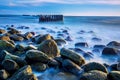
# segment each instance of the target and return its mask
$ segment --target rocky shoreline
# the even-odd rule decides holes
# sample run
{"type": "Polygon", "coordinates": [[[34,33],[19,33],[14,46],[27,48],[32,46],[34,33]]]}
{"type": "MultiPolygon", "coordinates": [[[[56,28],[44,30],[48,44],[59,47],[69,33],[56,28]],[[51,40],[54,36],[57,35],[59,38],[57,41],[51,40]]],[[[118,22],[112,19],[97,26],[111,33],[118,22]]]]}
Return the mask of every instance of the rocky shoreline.
{"type": "MultiPolygon", "coordinates": [[[[120,57],[119,59],[120,53],[120,43],[116,41],[112,41],[110,42],[106,45],[94,45],[93,50],[93,52],[87,52],[83,51],[80,47],[85,48],[89,47],[88,43],[84,42],[81,42],[75,43],[75,48],[71,48],[67,49],[68,48],[61,48],[57,47],[67,43],[67,41],[72,41],[72,37],[68,36],[64,39],[59,37],[64,35],[65,34],[69,35],[68,30],[63,30],[61,34],[60,32],[58,35],[59,36],[57,39],[52,36],[49,34],[38,34],[36,35],[34,31],[32,32],[27,32],[23,34],[12,25],[11,27],[7,27],[7,29],[0,29],[0,80],[120,80],[120,57]],[[118,57],[118,62],[114,64],[110,65],[105,63],[103,64],[96,62],[92,62],[86,63],[86,59],[92,59],[95,53],[94,52],[100,52],[98,51],[102,51],[102,56],[109,56],[118,57]],[[40,76],[36,76],[32,71],[41,72],[45,73],[40,76]],[[29,44],[26,46],[21,44],[21,42],[25,42],[29,44]],[[48,71],[49,69],[53,69],[53,71],[49,71],[49,73],[46,73],[47,69],[48,71]]],[[[97,41],[101,41],[101,39],[97,38],[92,38],[92,40],[97,41]]],[[[25,29],[29,29],[29,27],[23,26],[17,28],[20,28],[25,29]]],[[[83,34],[85,32],[80,30],[79,34],[83,34]]],[[[88,32],[93,34],[93,31],[88,32]]],[[[47,28],[43,28],[41,29],[45,29],[47,28]]],[[[54,31],[49,31],[52,32],[54,31]]]]}

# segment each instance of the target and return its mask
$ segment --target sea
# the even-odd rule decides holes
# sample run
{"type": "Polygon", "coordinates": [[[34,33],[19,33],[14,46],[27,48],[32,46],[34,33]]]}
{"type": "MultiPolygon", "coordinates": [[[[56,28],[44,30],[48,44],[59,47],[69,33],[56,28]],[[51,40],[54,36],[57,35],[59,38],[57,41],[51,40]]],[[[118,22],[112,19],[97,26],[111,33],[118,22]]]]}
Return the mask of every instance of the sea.
{"type": "Polygon", "coordinates": [[[25,29],[17,28],[23,33],[31,31],[36,33],[36,35],[39,34],[49,34],[53,36],[55,38],[64,38],[64,39],[69,36],[70,40],[67,41],[67,44],[60,46],[59,48],[65,47],[66,48],[75,48],[75,43],[82,42],[87,42],[89,46],[86,50],[86,48],[81,48],[86,52],[90,52],[94,54],[94,56],[92,59],[88,59],[87,62],[93,62],[93,61],[101,63],[113,64],[113,63],[117,62],[117,58],[116,57],[112,57],[108,56],[106,58],[101,56],[102,52],[101,50],[99,53],[94,53],[92,52],[94,45],[106,45],[110,42],[112,41],[116,41],[120,42],[120,17],[118,16],[64,16],[64,20],[63,21],[55,22],[40,22],[39,20],[39,16],[31,15],[0,15],[0,28],[6,29],[6,25],[7,26],[13,25],[17,27],[24,26],[28,26],[29,28],[30,29],[25,29]],[[58,36],[58,34],[62,33],[63,30],[67,30],[68,34],[66,35],[58,36]],[[93,40],[93,38],[96,38],[100,40],[93,40]]]}

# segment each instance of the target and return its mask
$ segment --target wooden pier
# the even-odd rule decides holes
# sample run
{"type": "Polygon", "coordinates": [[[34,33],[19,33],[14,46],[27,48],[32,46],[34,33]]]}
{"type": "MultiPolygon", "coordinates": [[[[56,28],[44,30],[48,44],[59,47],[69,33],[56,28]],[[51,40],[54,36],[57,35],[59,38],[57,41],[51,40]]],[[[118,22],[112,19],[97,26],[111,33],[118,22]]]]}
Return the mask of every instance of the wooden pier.
{"type": "Polygon", "coordinates": [[[40,15],[39,18],[39,22],[51,22],[54,21],[52,22],[57,21],[63,21],[63,17],[64,19],[63,15],[40,15]]]}

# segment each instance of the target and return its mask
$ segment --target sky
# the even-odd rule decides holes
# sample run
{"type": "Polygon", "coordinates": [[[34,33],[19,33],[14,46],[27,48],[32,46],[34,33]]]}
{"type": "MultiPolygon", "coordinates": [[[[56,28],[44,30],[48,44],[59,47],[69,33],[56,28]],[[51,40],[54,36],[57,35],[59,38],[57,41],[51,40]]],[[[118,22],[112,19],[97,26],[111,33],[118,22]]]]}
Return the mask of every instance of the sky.
{"type": "Polygon", "coordinates": [[[34,15],[38,14],[36,15],[43,14],[61,14],[71,16],[120,16],[120,0],[0,0],[0,14],[30,14],[34,15]]]}

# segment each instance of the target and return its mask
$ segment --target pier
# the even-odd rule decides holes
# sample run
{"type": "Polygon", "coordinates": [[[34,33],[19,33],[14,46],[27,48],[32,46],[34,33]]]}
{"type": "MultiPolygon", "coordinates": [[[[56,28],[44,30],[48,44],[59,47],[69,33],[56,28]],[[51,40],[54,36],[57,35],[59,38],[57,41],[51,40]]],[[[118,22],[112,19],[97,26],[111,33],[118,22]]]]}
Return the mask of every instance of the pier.
{"type": "Polygon", "coordinates": [[[39,22],[51,22],[54,21],[52,22],[57,21],[63,21],[63,15],[40,15],[39,18],[39,22]]]}

